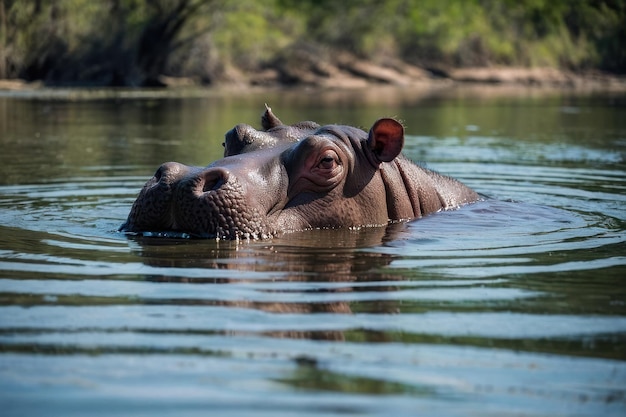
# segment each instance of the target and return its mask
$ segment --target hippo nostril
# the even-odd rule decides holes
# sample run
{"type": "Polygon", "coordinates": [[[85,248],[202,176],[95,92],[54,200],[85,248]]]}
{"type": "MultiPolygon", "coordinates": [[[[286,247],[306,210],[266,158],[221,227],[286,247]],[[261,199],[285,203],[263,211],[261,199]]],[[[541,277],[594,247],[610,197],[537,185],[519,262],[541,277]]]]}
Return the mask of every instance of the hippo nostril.
{"type": "Polygon", "coordinates": [[[203,187],[202,190],[204,192],[215,190],[220,188],[222,184],[221,180],[217,178],[213,179],[204,181],[203,187]]]}
{"type": "Polygon", "coordinates": [[[202,191],[205,192],[213,191],[219,189],[223,184],[227,182],[229,174],[228,171],[221,169],[211,169],[205,171],[201,174],[203,178],[202,187],[202,191]]]}
{"type": "Polygon", "coordinates": [[[163,176],[165,170],[164,165],[161,165],[157,170],[154,175],[154,177],[157,182],[160,181],[163,176]]]}

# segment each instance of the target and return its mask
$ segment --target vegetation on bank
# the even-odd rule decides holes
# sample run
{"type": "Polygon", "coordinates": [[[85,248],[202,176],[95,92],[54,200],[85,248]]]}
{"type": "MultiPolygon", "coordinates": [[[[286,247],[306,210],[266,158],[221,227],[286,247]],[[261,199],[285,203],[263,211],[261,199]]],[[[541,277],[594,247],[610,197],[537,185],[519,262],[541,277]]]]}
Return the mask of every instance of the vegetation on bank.
{"type": "Polygon", "coordinates": [[[41,80],[50,85],[148,86],[161,84],[163,76],[186,77],[205,84],[233,81],[295,83],[307,80],[303,73],[332,74],[334,61],[353,63],[343,66],[353,72],[359,71],[353,59],[375,63],[384,67],[408,64],[425,69],[431,74],[441,74],[452,68],[503,66],[526,67],[547,67],[577,71],[592,70],[626,73],[626,1],[619,0],[258,0],[0,0],[0,78],[21,78],[28,81],[41,80]]]}

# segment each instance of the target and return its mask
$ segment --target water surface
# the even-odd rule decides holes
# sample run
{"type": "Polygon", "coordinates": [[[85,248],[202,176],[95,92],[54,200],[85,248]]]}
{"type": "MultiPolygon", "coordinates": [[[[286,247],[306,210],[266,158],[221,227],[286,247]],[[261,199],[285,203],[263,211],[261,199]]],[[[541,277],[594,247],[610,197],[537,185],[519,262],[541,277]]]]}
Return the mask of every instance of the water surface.
{"type": "Polygon", "coordinates": [[[487,95],[463,89],[432,93],[384,89],[367,96],[358,92],[264,92],[246,96],[207,93],[181,96],[119,91],[115,94],[52,92],[44,96],[17,95],[0,97],[0,400],[5,415],[205,415],[209,413],[241,415],[437,415],[620,416],[626,414],[626,134],[626,96],[525,90],[512,95],[493,90],[487,95]],[[151,238],[117,233],[139,189],[162,162],[172,160],[201,166],[221,156],[223,133],[241,121],[256,126],[266,101],[287,124],[308,118],[322,123],[346,123],[367,128],[380,116],[397,116],[407,125],[406,155],[444,173],[460,179],[488,197],[479,203],[412,222],[358,230],[325,230],[296,233],[267,241],[245,242],[151,238]]]}

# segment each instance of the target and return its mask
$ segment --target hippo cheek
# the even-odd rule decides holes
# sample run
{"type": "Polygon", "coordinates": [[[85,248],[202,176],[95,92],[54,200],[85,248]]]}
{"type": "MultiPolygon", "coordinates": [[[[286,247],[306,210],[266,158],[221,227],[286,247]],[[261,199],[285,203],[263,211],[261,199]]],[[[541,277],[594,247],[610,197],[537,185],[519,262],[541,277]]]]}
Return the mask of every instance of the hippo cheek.
{"type": "Polygon", "coordinates": [[[201,237],[206,237],[224,239],[250,239],[267,238],[272,236],[276,233],[268,224],[266,215],[262,213],[255,204],[247,199],[245,191],[236,178],[220,172],[213,172],[187,179],[181,182],[176,189],[174,201],[174,221],[176,229],[201,237]]]}
{"type": "Polygon", "coordinates": [[[363,210],[349,201],[330,198],[315,198],[308,200],[305,196],[295,199],[286,207],[280,212],[279,223],[281,229],[292,231],[299,230],[338,228],[348,227],[382,225],[387,223],[386,218],[378,220],[363,222],[363,210]]]}

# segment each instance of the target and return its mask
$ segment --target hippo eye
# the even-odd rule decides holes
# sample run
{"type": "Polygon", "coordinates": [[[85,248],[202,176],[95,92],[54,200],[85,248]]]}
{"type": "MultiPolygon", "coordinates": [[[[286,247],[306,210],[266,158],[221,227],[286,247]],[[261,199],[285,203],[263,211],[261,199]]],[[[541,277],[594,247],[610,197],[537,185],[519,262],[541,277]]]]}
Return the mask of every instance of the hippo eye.
{"type": "Polygon", "coordinates": [[[327,151],[329,152],[324,153],[318,164],[318,167],[322,169],[326,169],[330,170],[334,168],[337,164],[337,158],[335,153],[331,151],[327,151]]]}

